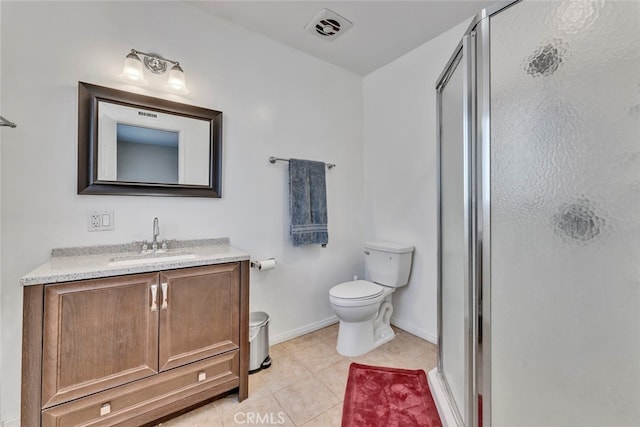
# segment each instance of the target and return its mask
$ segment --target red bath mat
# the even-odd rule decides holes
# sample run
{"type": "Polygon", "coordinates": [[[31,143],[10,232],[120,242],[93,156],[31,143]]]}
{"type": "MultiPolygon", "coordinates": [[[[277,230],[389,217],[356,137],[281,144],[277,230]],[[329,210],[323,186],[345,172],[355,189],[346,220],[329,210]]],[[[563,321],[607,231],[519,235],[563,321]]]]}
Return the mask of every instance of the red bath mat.
{"type": "Polygon", "coordinates": [[[351,363],[350,367],[343,408],[342,427],[441,427],[442,425],[428,385],[427,379],[424,371],[371,366],[355,363],[351,363]]]}

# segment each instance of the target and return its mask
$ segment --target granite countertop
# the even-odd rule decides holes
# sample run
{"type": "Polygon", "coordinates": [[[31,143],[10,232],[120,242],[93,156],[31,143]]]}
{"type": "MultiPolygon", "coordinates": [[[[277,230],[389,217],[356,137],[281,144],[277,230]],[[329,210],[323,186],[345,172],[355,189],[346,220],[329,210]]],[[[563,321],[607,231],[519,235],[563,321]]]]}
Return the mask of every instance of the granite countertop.
{"type": "Polygon", "coordinates": [[[230,246],[228,237],[217,239],[185,240],[168,241],[169,250],[163,253],[145,254],[140,253],[141,244],[136,243],[126,244],[53,249],[50,261],[38,267],[20,279],[20,284],[24,286],[65,282],[88,279],[142,273],[188,267],[212,265],[230,262],[245,261],[251,259],[249,255],[230,246]]]}

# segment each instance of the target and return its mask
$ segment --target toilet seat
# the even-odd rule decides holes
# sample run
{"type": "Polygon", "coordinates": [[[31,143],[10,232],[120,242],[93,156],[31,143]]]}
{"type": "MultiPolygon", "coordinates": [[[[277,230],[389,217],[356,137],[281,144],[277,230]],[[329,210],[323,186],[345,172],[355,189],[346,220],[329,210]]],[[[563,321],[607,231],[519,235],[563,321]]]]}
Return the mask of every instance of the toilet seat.
{"type": "Polygon", "coordinates": [[[374,299],[380,297],[383,293],[385,288],[383,286],[364,280],[356,280],[342,283],[334,286],[330,289],[330,296],[337,299],[355,301],[374,299]]]}

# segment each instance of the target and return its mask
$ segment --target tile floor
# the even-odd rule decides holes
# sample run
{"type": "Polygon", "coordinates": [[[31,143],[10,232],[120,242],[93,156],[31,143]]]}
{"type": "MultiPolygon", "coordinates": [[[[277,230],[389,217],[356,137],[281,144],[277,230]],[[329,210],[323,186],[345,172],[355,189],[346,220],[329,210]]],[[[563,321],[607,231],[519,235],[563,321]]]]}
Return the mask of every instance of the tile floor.
{"type": "Polygon", "coordinates": [[[410,369],[423,369],[427,372],[436,366],[437,346],[395,327],[397,335],[393,340],[365,355],[353,358],[345,357],[336,352],[335,347],[337,339],[338,325],[336,324],[303,336],[270,347],[269,353],[274,363],[270,368],[249,376],[249,398],[239,404],[235,393],[161,424],[162,427],[222,427],[244,425],[314,427],[340,427],[343,402],[350,362],[410,369]]]}

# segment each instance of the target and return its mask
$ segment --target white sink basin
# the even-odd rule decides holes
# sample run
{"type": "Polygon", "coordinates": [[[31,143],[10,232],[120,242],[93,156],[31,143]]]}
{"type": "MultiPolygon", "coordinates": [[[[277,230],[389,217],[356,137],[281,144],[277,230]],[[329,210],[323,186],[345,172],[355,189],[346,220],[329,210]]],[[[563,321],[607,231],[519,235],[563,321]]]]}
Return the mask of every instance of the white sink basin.
{"type": "Polygon", "coordinates": [[[196,258],[196,255],[189,253],[155,253],[151,254],[144,254],[129,256],[115,257],[109,262],[108,266],[128,266],[143,265],[153,263],[163,263],[187,260],[196,258]]]}

